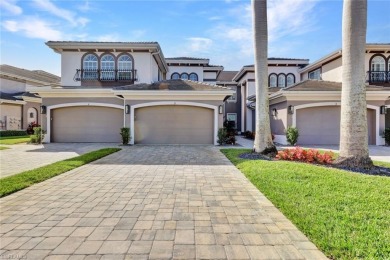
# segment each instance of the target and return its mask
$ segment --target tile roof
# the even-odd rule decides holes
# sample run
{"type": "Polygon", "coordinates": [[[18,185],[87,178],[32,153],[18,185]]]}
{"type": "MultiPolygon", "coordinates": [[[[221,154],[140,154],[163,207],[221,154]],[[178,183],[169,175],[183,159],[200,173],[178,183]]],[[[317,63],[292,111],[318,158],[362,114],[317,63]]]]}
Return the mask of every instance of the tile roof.
{"type": "Polygon", "coordinates": [[[16,67],[4,64],[0,66],[0,74],[8,74],[17,77],[22,77],[28,79],[35,80],[47,83],[49,84],[54,83],[54,84],[59,83],[61,78],[60,77],[45,71],[39,70],[29,70],[16,67]]]}
{"type": "Polygon", "coordinates": [[[170,57],[168,58],[164,58],[167,60],[208,60],[207,58],[203,58],[187,57],[170,57]]]}
{"type": "Polygon", "coordinates": [[[21,96],[25,93],[24,92],[14,93],[8,93],[0,92],[0,99],[6,100],[10,100],[15,101],[20,100],[22,99],[16,97],[21,96]]]}
{"type": "MultiPolygon", "coordinates": [[[[341,91],[342,86],[342,82],[335,82],[319,80],[304,80],[306,81],[299,82],[289,87],[282,89],[282,91],[341,91]]],[[[369,91],[381,91],[386,90],[390,91],[390,88],[378,86],[371,85],[367,85],[366,90],[369,91]]]]}
{"type": "Polygon", "coordinates": [[[224,82],[228,82],[232,81],[233,77],[239,72],[237,71],[221,71],[221,72],[218,76],[217,81],[224,82]]]}
{"type": "Polygon", "coordinates": [[[219,91],[230,90],[230,88],[215,85],[207,84],[207,83],[185,80],[177,79],[179,80],[170,80],[160,81],[149,84],[136,84],[118,87],[115,87],[114,90],[129,90],[134,91],[141,90],[139,91],[148,90],[171,91],[219,91]]]}
{"type": "Polygon", "coordinates": [[[149,42],[141,42],[143,41],[137,42],[129,42],[131,41],[125,42],[127,41],[122,42],[116,41],[103,41],[105,42],[99,41],[49,41],[46,43],[82,43],[101,44],[109,43],[120,44],[158,44],[158,42],[151,41],[149,42]]]}

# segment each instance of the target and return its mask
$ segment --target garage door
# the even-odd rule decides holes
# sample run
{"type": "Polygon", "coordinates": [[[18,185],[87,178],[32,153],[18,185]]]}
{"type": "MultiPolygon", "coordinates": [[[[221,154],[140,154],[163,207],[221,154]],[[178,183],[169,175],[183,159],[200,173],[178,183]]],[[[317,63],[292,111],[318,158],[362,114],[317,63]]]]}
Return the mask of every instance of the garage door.
{"type": "MultiPolygon", "coordinates": [[[[296,120],[300,135],[297,143],[301,145],[308,144],[316,144],[320,145],[331,144],[339,144],[340,136],[340,106],[329,106],[327,107],[314,107],[296,110],[297,116],[296,120]]],[[[368,133],[369,144],[375,144],[375,111],[371,109],[367,109],[368,133]]]]}
{"type": "Polygon", "coordinates": [[[155,106],[139,108],[135,110],[135,130],[135,144],[213,144],[214,114],[214,110],[206,108],[189,106],[180,106],[169,105],[165,106],[155,106]]]}
{"type": "Polygon", "coordinates": [[[52,113],[51,141],[54,142],[121,142],[120,129],[123,125],[123,110],[114,108],[102,107],[95,107],[91,106],[85,107],[73,107],[61,108],[53,110],[52,113]]]}

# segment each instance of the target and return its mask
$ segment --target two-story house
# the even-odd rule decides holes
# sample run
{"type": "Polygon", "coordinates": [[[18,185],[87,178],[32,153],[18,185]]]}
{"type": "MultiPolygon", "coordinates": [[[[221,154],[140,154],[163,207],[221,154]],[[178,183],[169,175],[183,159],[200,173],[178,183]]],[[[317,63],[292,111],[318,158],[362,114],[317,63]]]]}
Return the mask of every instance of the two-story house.
{"type": "Polygon", "coordinates": [[[59,86],[60,81],[60,77],[44,71],[23,69],[8,65],[0,65],[0,130],[17,130],[26,129],[30,123],[36,123],[40,124],[40,107],[41,99],[35,95],[28,92],[26,89],[33,86],[59,86]]]}
{"type": "Polygon", "coordinates": [[[185,66],[186,70],[178,70],[181,66],[176,70],[175,64],[189,64],[193,61],[182,63],[180,59],[165,59],[159,44],[155,42],[100,42],[48,41],[47,45],[61,55],[61,87],[34,88],[30,90],[42,97],[42,124],[47,133],[44,142],[120,142],[119,132],[121,127],[131,127],[131,144],[217,144],[217,132],[223,122],[223,101],[235,93],[228,88],[202,82],[198,82],[200,78],[207,79],[216,79],[216,73],[224,68],[208,66],[199,61],[203,65],[193,66],[185,66]],[[203,68],[203,74],[194,69],[198,66],[203,68]],[[176,78],[175,73],[180,73],[180,79],[176,78]],[[199,78],[195,82],[194,74],[199,78]],[[168,68],[168,60],[172,69],[168,68]]]}

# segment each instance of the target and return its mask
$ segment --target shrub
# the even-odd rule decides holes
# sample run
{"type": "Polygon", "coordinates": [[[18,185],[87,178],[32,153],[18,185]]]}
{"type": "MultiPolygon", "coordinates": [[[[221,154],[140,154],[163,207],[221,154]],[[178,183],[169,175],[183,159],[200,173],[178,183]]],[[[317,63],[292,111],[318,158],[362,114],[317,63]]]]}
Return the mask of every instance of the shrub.
{"type": "Polygon", "coordinates": [[[286,136],[287,140],[290,145],[295,145],[297,143],[299,135],[299,132],[297,128],[295,127],[291,127],[289,126],[286,131],[286,136]]]}
{"type": "Polygon", "coordinates": [[[306,150],[299,147],[297,147],[290,149],[286,149],[282,151],[279,151],[276,157],[277,159],[284,160],[296,161],[308,163],[329,164],[330,164],[334,161],[333,157],[334,155],[332,151],[321,153],[315,149],[310,149],[306,150]]]}
{"type": "Polygon", "coordinates": [[[130,128],[126,127],[124,127],[119,130],[121,130],[120,134],[122,138],[122,144],[128,144],[131,139],[130,130],[130,128]]]}
{"type": "Polygon", "coordinates": [[[24,130],[6,130],[4,131],[0,131],[0,137],[19,136],[26,136],[27,134],[28,133],[24,130]]]}
{"type": "Polygon", "coordinates": [[[256,138],[255,137],[255,132],[247,131],[246,131],[243,133],[245,138],[252,139],[256,138]]]}
{"type": "Polygon", "coordinates": [[[30,135],[34,134],[34,127],[40,127],[40,125],[38,123],[34,122],[33,122],[29,124],[26,131],[28,135],[30,135]]]}
{"type": "Polygon", "coordinates": [[[226,143],[227,144],[235,145],[236,144],[236,140],[235,135],[230,135],[229,137],[228,135],[225,141],[226,143]]]}
{"type": "Polygon", "coordinates": [[[42,139],[43,140],[46,133],[47,132],[40,127],[34,127],[33,130],[34,130],[34,134],[30,136],[30,142],[35,144],[39,144],[42,143],[42,139]]]}
{"type": "Polygon", "coordinates": [[[218,139],[217,141],[219,145],[223,145],[226,141],[227,137],[227,132],[225,128],[219,128],[218,133],[218,139]]]}
{"type": "Polygon", "coordinates": [[[383,133],[385,140],[385,141],[387,145],[390,145],[390,128],[386,128],[383,133]]]}

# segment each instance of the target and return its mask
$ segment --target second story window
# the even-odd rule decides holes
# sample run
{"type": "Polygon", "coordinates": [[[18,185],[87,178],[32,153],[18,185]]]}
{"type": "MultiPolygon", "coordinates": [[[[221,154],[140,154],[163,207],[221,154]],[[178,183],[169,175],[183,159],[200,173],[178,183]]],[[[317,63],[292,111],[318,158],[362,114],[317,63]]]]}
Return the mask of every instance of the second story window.
{"type": "Polygon", "coordinates": [[[287,77],[287,87],[294,85],[295,81],[295,76],[292,74],[288,74],[287,77]]]}
{"type": "Polygon", "coordinates": [[[377,56],[373,58],[371,62],[371,71],[383,71],[381,72],[385,71],[385,59],[381,56],[377,56]]]}
{"type": "Polygon", "coordinates": [[[89,54],[85,56],[83,60],[83,67],[84,71],[83,74],[83,78],[87,80],[93,80],[98,79],[98,57],[92,54],[89,54]]]}
{"type": "Polygon", "coordinates": [[[308,78],[311,79],[320,80],[321,78],[321,68],[319,68],[317,69],[312,71],[308,73],[308,78]]]}
{"type": "Polygon", "coordinates": [[[281,74],[279,74],[278,77],[278,87],[284,88],[286,86],[285,81],[286,77],[285,79],[285,75],[281,74]]]}
{"type": "Polygon", "coordinates": [[[198,81],[198,75],[196,73],[192,73],[189,75],[189,79],[193,81],[198,81]]]}
{"type": "Polygon", "coordinates": [[[131,58],[130,56],[125,54],[126,55],[121,55],[118,59],[118,70],[117,72],[118,76],[118,80],[131,80],[132,78],[133,63],[131,58]]]}
{"type": "Polygon", "coordinates": [[[181,79],[186,80],[188,80],[189,79],[189,75],[186,73],[182,73],[181,75],[181,79]]]}
{"type": "Polygon", "coordinates": [[[180,74],[175,72],[175,74],[174,72],[171,76],[171,79],[178,80],[176,79],[180,79],[180,74]]]}
{"type": "Polygon", "coordinates": [[[275,74],[271,74],[269,77],[269,87],[277,87],[277,75],[275,74]]]}
{"type": "Polygon", "coordinates": [[[113,56],[109,54],[105,54],[101,59],[101,68],[100,79],[103,80],[110,80],[110,81],[115,79],[115,60],[113,56]]]}

